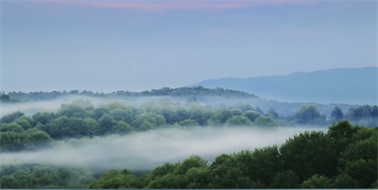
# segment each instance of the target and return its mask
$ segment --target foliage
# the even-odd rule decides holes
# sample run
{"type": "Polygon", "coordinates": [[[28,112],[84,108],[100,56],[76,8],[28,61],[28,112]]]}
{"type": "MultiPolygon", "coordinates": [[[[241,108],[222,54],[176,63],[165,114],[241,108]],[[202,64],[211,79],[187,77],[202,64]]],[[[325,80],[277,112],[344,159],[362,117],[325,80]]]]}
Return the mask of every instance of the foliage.
{"type": "Polygon", "coordinates": [[[338,121],[344,118],[344,115],[342,111],[339,107],[335,106],[336,107],[332,110],[331,114],[331,118],[332,120],[337,122],[338,121]]]}
{"type": "MultiPolygon", "coordinates": [[[[111,170],[100,175],[88,174],[87,171],[51,166],[32,165],[16,166],[0,166],[0,188],[171,188],[331,188],[369,188],[377,186],[377,145],[378,127],[372,128],[377,125],[377,106],[356,106],[343,113],[342,107],[335,106],[329,117],[320,112],[317,105],[302,105],[295,114],[287,117],[281,116],[272,107],[266,114],[258,107],[254,108],[248,104],[239,103],[235,106],[222,105],[213,107],[199,103],[200,96],[213,95],[248,97],[254,96],[235,91],[220,89],[205,89],[200,87],[174,89],[166,88],[138,93],[120,91],[108,94],[101,94],[83,91],[41,93],[12,93],[0,96],[6,101],[11,100],[22,101],[28,97],[37,99],[54,98],[72,94],[83,94],[100,97],[139,96],[163,96],[160,100],[137,106],[127,105],[119,101],[96,107],[86,100],[77,100],[69,104],[63,104],[56,113],[39,112],[32,115],[16,112],[5,115],[0,119],[0,152],[34,151],[49,146],[56,140],[110,135],[117,134],[123,135],[133,132],[143,131],[166,127],[225,126],[258,126],[266,128],[275,128],[282,123],[308,125],[331,125],[327,132],[319,131],[306,131],[292,137],[279,147],[273,146],[217,156],[210,164],[199,156],[192,156],[179,163],[166,163],[157,167],[148,173],[138,175],[128,170],[111,170]],[[165,95],[190,97],[186,103],[175,103],[165,95]],[[351,124],[362,123],[371,128],[351,124]]],[[[9,104],[16,104],[16,101],[10,101],[9,104]]]]}
{"type": "Polygon", "coordinates": [[[5,189],[10,188],[21,188],[25,189],[34,188],[50,188],[48,189],[57,188],[84,188],[95,179],[92,173],[83,169],[75,168],[70,168],[53,166],[45,165],[12,165],[8,166],[0,166],[0,187],[5,189]]]}
{"type": "Polygon", "coordinates": [[[240,115],[236,116],[233,116],[226,121],[225,126],[251,126],[252,124],[252,123],[248,118],[244,116],[239,116],[240,115]]]}
{"type": "Polygon", "coordinates": [[[277,124],[273,118],[269,116],[259,116],[259,117],[255,119],[254,124],[255,126],[267,128],[277,127],[277,124]]]}
{"type": "MultiPolygon", "coordinates": [[[[303,132],[289,139],[279,148],[276,146],[267,147],[253,150],[254,151],[247,150],[232,154],[222,154],[218,156],[208,165],[206,161],[198,156],[192,156],[188,158],[181,163],[167,163],[154,169],[148,175],[145,188],[352,188],[367,188],[376,187],[377,171],[377,132],[378,128],[368,128],[357,126],[351,126],[348,122],[344,120],[330,127],[329,131],[325,133],[320,131],[303,132]],[[351,142],[347,145],[344,144],[344,137],[351,142]],[[333,151],[335,147],[341,147],[346,146],[343,148],[339,148],[340,152],[333,151]]],[[[104,179],[101,176],[99,180],[104,179]]]]}
{"type": "MultiPolygon", "coordinates": [[[[191,156],[181,162],[164,164],[147,173],[137,174],[127,169],[119,170],[112,169],[99,175],[81,169],[65,168],[53,166],[31,165],[18,165],[0,166],[0,184],[2,188],[113,188],[228,188],[352,188],[371,188],[377,186],[377,145],[378,127],[370,128],[359,126],[352,126],[347,120],[343,120],[330,126],[328,132],[316,131],[305,131],[288,139],[281,147],[273,146],[251,150],[246,150],[231,154],[222,154],[216,157],[211,163],[199,156],[191,156]]],[[[8,133],[21,134],[26,131],[17,123],[2,123],[0,128],[3,135],[8,133]]],[[[46,133],[36,128],[27,129],[29,136],[20,139],[27,139],[35,143],[42,139],[48,140],[46,133]]],[[[127,125],[125,121],[114,121],[116,126],[118,122],[123,122],[123,125],[127,125]]]]}
{"type": "Polygon", "coordinates": [[[320,113],[317,106],[316,105],[306,104],[304,105],[302,105],[302,106],[298,111],[295,116],[296,121],[300,124],[309,125],[321,125],[325,124],[325,121],[326,117],[320,113]]]}

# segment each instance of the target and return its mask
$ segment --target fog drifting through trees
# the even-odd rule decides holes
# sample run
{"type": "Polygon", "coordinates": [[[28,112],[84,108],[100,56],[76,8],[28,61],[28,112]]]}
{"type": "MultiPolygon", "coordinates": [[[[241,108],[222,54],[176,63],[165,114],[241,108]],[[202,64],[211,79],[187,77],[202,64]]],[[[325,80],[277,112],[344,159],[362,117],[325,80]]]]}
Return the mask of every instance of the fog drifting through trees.
{"type": "Polygon", "coordinates": [[[222,153],[230,153],[237,152],[241,150],[259,148],[271,145],[280,145],[288,138],[306,129],[300,128],[280,128],[272,130],[262,130],[254,128],[231,127],[225,128],[209,127],[203,128],[198,127],[189,129],[160,129],[130,134],[123,136],[113,135],[109,136],[75,140],[59,141],[51,148],[38,151],[34,151],[14,153],[3,153],[1,164],[6,165],[11,163],[26,164],[24,163],[50,164],[68,166],[83,166],[102,169],[121,168],[126,168],[138,170],[148,170],[153,168],[166,162],[174,162],[181,161],[191,155],[198,155],[211,161],[218,155],[222,153]]]}

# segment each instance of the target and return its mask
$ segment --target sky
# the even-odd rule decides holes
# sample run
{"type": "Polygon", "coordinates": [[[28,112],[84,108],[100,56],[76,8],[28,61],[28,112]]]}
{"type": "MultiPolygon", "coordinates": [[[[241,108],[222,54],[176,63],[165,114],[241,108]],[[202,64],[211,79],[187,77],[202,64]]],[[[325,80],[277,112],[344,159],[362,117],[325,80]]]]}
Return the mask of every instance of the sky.
{"type": "Polygon", "coordinates": [[[377,2],[372,0],[204,0],[44,0],[0,0],[1,26],[1,39],[0,92],[18,91],[89,90],[96,92],[110,92],[118,90],[139,91],[168,87],[178,87],[190,85],[204,80],[231,77],[243,78],[260,76],[285,75],[295,72],[305,72],[346,67],[351,68],[377,66],[376,46],[377,42],[377,2]]]}

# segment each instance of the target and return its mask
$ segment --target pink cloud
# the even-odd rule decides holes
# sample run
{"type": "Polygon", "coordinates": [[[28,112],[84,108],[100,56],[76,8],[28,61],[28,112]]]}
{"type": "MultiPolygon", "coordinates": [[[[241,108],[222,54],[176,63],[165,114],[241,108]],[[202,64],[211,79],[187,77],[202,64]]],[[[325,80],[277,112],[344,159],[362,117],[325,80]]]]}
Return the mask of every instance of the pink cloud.
{"type": "Polygon", "coordinates": [[[109,8],[115,8],[135,10],[150,11],[154,11],[159,12],[169,10],[190,10],[213,9],[217,10],[222,9],[230,9],[251,7],[261,5],[282,5],[287,4],[292,5],[315,4],[317,0],[248,0],[250,1],[242,0],[232,0],[211,1],[207,0],[197,1],[188,1],[184,0],[178,1],[151,1],[132,0],[128,1],[75,1],[71,3],[82,5],[95,6],[109,8]]]}

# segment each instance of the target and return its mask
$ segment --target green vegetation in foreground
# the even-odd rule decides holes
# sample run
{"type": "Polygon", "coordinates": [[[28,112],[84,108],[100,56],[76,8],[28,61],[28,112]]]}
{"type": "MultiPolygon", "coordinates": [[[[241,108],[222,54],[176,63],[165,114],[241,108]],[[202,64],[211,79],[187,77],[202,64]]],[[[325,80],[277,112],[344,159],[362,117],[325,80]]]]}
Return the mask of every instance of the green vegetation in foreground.
{"type": "Polygon", "coordinates": [[[115,188],[377,188],[377,148],[378,127],[368,128],[356,125],[352,126],[347,120],[343,120],[330,126],[327,132],[317,131],[306,131],[286,140],[280,147],[270,146],[253,150],[247,150],[232,154],[222,154],[218,156],[210,163],[198,156],[192,156],[179,163],[165,163],[149,172],[135,173],[127,169],[118,170],[113,169],[99,175],[80,169],[74,169],[51,166],[33,165],[9,166],[2,166],[0,172],[1,176],[0,181],[1,188],[115,188]]]}

